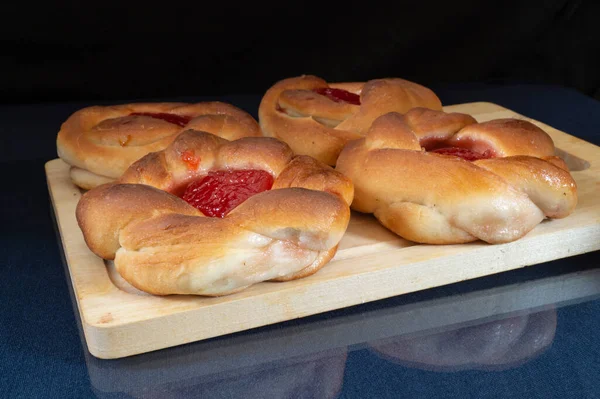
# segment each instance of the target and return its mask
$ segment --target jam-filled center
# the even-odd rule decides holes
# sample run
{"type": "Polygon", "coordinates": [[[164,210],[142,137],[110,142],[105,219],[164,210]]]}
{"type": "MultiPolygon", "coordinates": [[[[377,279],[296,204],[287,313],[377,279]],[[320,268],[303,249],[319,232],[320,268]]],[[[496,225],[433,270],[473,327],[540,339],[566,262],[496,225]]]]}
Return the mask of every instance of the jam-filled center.
{"type": "Polygon", "coordinates": [[[312,90],[317,93],[325,96],[333,101],[338,102],[343,102],[355,105],[359,105],[361,104],[359,95],[350,92],[342,89],[330,88],[320,88],[312,90]]]}
{"type": "Polygon", "coordinates": [[[480,141],[468,139],[463,139],[458,142],[454,141],[441,140],[433,137],[426,137],[420,139],[420,145],[428,152],[458,157],[468,161],[474,161],[484,159],[494,158],[498,155],[493,148],[487,143],[480,141]]]}
{"type": "Polygon", "coordinates": [[[490,150],[486,150],[482,153],[471,150],[466,148],[456,147],[443,147],[430,151],[430,152],[447,155],[455,156],[459,157],[468,161],[473,161],[492,158],[494,157],[490,150]]]}
{"type": "Polygon", "coordinates": [[[190,121],[193,117],[188,116],[166,113],[142,112],[134,112],[129,115],[134,116],[146,116],[151,117],[156,119],[160,119],[170,123],[175,124],[182,127],[186,126],[190,121]]]}
{"type": "Polygon", "coordinates": [[[269,173],[263,170],[226,170],[212,171],[202,178],[191,183],[187,186],[182,196],[184,200],[201,211],[206,216],[223,218],[236,207],[252,196],[264,191],[270,190],[274,181],[273,176],[269,173]]]}

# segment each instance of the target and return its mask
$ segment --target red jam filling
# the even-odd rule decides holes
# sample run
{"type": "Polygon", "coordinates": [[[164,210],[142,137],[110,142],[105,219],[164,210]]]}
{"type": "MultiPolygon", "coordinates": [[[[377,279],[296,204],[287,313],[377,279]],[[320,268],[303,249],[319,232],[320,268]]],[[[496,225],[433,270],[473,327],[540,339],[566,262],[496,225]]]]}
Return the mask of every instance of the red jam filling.
{"type": "Polygon", "coordinates": [[[491,151],[487,150],[483,153],[476,152],[465,148],[455,147],[443,147],[430,151],[430,152],[447,155],[455,156],[459,157],[468,161],[476,161],[476,160],[493,158],[491,151]]]}
{"type": "Polygon", "coordinates": [[[206,216],[223,218],[233,209],[252,196],[261,192],[271,189],[274,181],[273,176],[267,172],[262,170],[222,170],[210,172],[206,176],[201,179],[191,183],[187,187],[182,197],[186,202],[200,210],[206,216]]]}
{"type": "Polygon", "coordinates": [[[194,152],[189,150],[185,150],[181,155],[181,158],[183,162],[185,162],[189,170],[195,170],[197,169],[200,162],[200,158],[196,157],[194,152]]]}
{"type": "Polygon", "coordinates": [[[323,95],[336,102],[342,102],[349,103],[355,105],[359,105],[361,104],[359,95],[350,92],[342,89],[328,88],[320,88],[312,90],[319,94],[323,95]]]}
{"type": "Polygon", "coordinates": [[[143,116],[148,116],[156,119],[160,119],[170,123],[175,124],[182,127],[186,126],[190,121],[193,117],[174,114],[164,113],[140,112],[134,112],[129,115],[136,116],[136,115],[143,116]]]}

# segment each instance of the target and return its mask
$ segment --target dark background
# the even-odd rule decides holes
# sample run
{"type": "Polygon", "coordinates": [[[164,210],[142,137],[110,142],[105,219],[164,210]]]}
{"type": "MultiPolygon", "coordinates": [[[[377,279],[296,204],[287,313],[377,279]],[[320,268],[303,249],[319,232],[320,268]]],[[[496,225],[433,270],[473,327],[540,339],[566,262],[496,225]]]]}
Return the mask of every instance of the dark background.
{"type": "Polygon", "coordinates": [[[344,3],[344,8],[323,8],[326,2],[278,2],[273,4],[221,2],[93,2],[49,2],[39,5],[27,2],[10,5],[0,29],[1,54],[0,101],[4,103],[21,103],[169,98],[184,96],[217,96],[233,94],[261,94],[278,79],[303,74],[314,74],[330,81],[359,81],[388,76],[403,77],[435,88],[463,82],[493,84],[522,83],[544,83],[570,87],[600,100],[600,47],[598,20],[600,16],[600,2],[595,0],[573,0],[489,1],[475,0],[433,3],[413,0],[381,4],[374,2],[344,3]]]}

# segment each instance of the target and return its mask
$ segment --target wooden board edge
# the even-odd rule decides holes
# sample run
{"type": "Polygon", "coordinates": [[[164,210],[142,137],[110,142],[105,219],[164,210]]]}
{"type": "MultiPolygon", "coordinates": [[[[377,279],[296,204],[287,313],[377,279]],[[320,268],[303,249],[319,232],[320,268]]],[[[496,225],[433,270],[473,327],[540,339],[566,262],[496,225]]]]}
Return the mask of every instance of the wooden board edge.
{"type": "MultiPolygon", "coordinates": [[[[60,182],[52,181],[52,172],[55,166],[62,163],[67,165],[59,158],[45,162],[44,166],[46,177],[46,181],[50,199],[56,222],[56,227],[60,235],[60,246],[64,256],[65,267],[63,268],[68,274],[68,279],[71,283],[71,287],[79,319],[83,328],[84,337],[88,348],[91,354],[90,342],[93,342],[95,336],[93,332],[94,328],[93,324],[89,321],[80,299],[79,291],[75,281],[76,281],[71,263],[69,259],[69,245],[67,241],[70,237],[65,237],[65,233],[62,224],[65,219],[62,215],[61,207],[56,200],[57,196],[56,191],[59,187],[60,182]]],[[[89,260],[92,262],[104,262],[96,257],[93,253],[90,252],[89,260]]]]}
{"type": "MultiPolygon", "coordinates": [[[[366,285],[379,288],[360,295],[348,297],[337,287],[339,279],[320,281],[303,288],[301,293],[295,292],[291,300],[288,292],[295,289],[277,291],[238,301],[212,307],[167,315],[163,317],[109,327],[87,324],[88,347],[94,356],[105,359],[124,357],[224,335],[232,333],[230,325],[220,326],[211,325],[208,329],[189,329],[197,318],[211,320],[232,315],[243,315],[234,331],[243,331],[284,321],[348,307],[434,287],[450,284],[588,252],[600,249],[600,224],[578,229],[591,240],[582,245],[575,233],[563,240],[564,245],[549,247],[546,235],[538,236],[533,239],[512,243],[506,247],[502,256],[506,259],[504,267],[495,266],[491,268],[484,266],[498,260],[496,251],[485,251],[485,247],[474,251],[478,256],[466,260],[463,253],[427,261],[431,274],[424,280],[421,274],[423,262],[412,263],[403,268],[389,268],[380,271],[344,277],[347,281],[345,288],[346,292],[361,292],[366,285]],[[459,268],[453,278],[442,283],[437,280],[441,270],[449,265],[459,268]],[[267,314],[256,302],[281,304],[278,308],[270,308],[267,314]],[[149,332],[151,339],[140,341],[134,330],[149,332]],[[530,256],[515,262],[515,257],[519,258],[525,248],[530,256]],[[168,324],[169,330],[159,328],[168,324]],[[228,309],[223,317],[223,307],[228,309]],[[306,307],[302,302],[312,304],[306,307]],[[345,297],[350,299],[340,300],[345,297]]],[[[380,253],[370,257],[372,262],[387,262],[396,255],[392,252],[382,258],[380,253]]]]}

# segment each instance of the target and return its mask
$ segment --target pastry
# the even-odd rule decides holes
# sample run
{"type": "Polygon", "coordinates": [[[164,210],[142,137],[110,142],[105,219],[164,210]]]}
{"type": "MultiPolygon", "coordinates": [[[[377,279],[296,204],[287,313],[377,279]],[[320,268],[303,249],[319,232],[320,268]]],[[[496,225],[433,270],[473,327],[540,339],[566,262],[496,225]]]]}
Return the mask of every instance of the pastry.
{"type": "Polygon", "coordinates": [[[441,111],[443,105],[433,91],[416,83],[397,78],[377,79],[361,83],[329,83],[318,77],[310,75],[304,75],[279,81],[266,91],[259,106],[259,122],[264,135],[281,139],[289,145],[295,153],[307,155],[333,166],[342,148],[347,141],[360,138],[364,135],[374,120],[379,116],[389,112],[404,113],[415,107],[425,107],[441,111]]]}
{"type": "Polygon", "coordinates": [[[101,185],[85,193],[77,206],[77,219],[87,244],[94,253],[105,259],[114,259],[117,271],[129,283],[138,289],[155,295],[188,294],[215,296],[233,293],[264,280],[286,281],[304,277],[316,272],[332,258],[349,222],[353,188],[351,181],[330,167],[307,156],[295,156],[286,144],[273,138],[246,138],[230,141],[205,132],[189,130],[182,133],[164,150],[148,154],[132,164],[117,182],[101,185]]]}
{"type": "Polygon", "coordinates": [[[187,129],[203,130],[229,140],[252,136],[261,136],[260,129],[255,119],[248,113],[232,105],[221,102],[204,102],[195,104],[175,103],[138,103],[108,106],[92,106],[77,111],[63,123],[57,137],[57,149],[59,157],[71,166],[71,179],[77,186],[86,189],[118,179],[129,166],[147,153],[162,150],[173,141],[177,134],[187,129]]]}
{"type": "Polygon", "coordinates": [[[576,184],[563,160],[554,155],[554,145],[549,135],[532,123],[517,119],[501,119],[480,123],[468,115],[415,108],[405,114],[389,113],[376,119],[365,137],[348,143],[338,158],[336,169],[350,178],[356,187],[352,209],[360,212],[371,213],[385,226],[402,237],[415,242],[434,244],[466,243],[480,239],[489,243],[503,243],[515,240],[525,235],[545,218],[564,218],[572,212],[577,202],[576,184]]]}

